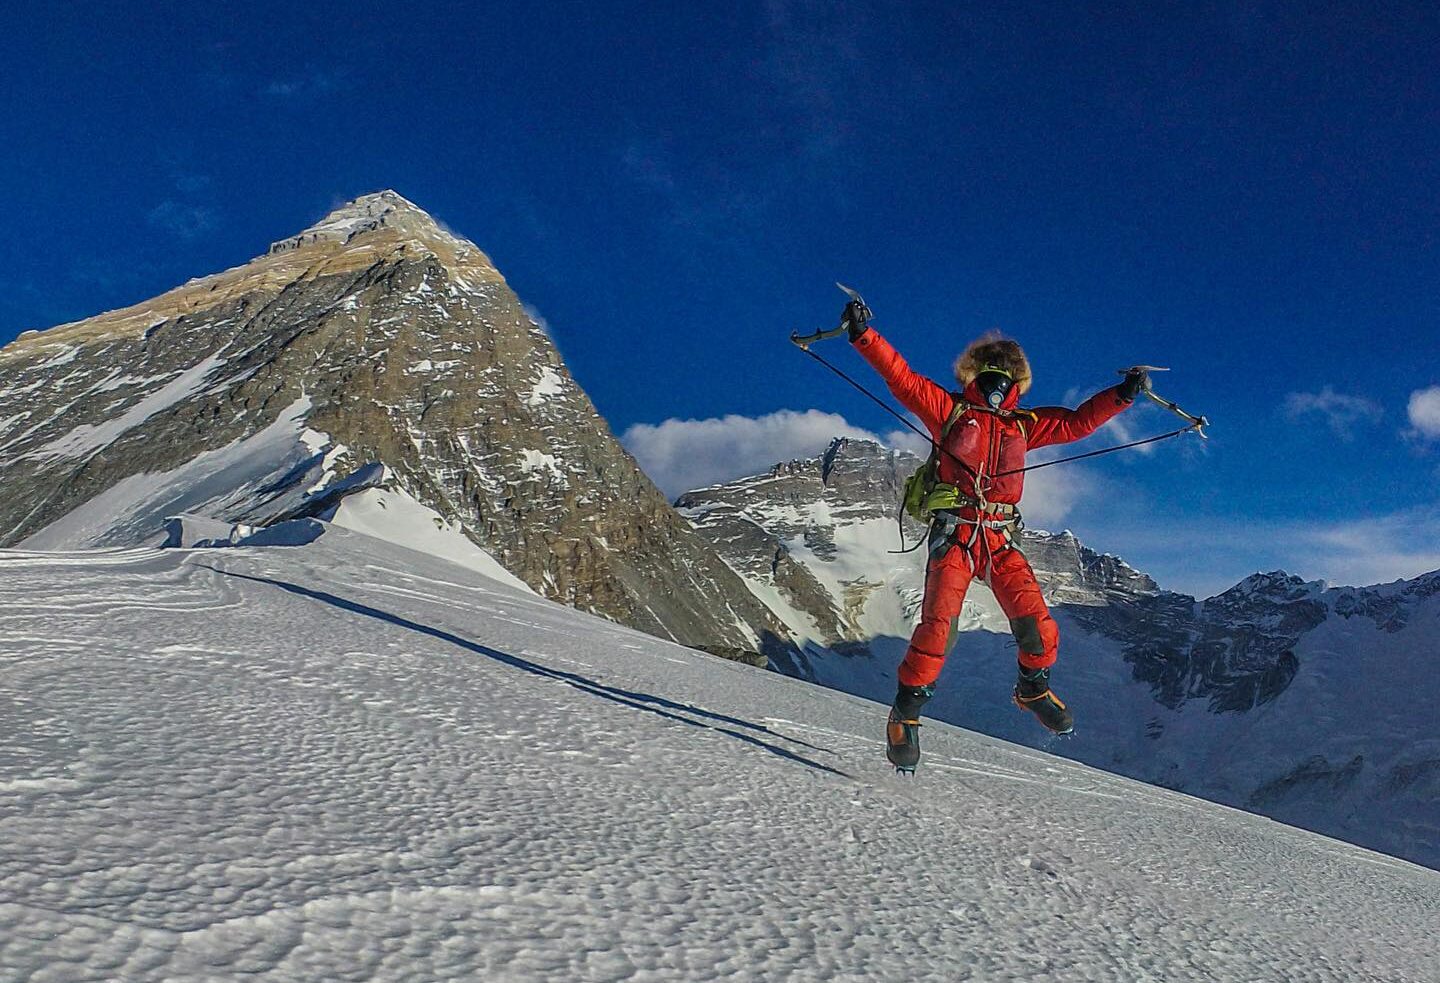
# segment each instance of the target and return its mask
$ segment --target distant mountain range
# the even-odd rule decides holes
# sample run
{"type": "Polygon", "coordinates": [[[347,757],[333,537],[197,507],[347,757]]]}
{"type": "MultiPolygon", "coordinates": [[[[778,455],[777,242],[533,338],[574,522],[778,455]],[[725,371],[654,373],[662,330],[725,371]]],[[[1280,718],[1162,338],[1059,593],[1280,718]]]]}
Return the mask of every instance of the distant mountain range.
{"type": "MultiPolygon", "coordinates": [[[[0,545],[40,549],[285,542],[263,530],[294,518],[349,528],[447,558],[645,632],[736,656],[761,651],[778,671],[887,702],[923,589],[921,552],[891,552],[923,536],[915,523],[896,524],[900,484],[918,459],[864,440],[838,439],[816,457],[681,496],[672,508],[626,452],[487,256],[391,190],[357,199],[243,266],[193,281],[139,305],[23,336],[0,351],[0,545]]],[[[1077,738],[1054,742],[1008,703],[1015,653],[1005,620],[984,586],[974,587],[932,714],[957,723],[1440,867],[1440,757],[1433,641],[1440,626],[1440,573],[1377,588],[1328,588],[1279,573],[1257,575],[1204,602],[1168,591],[1118,558],[1091,550],[1070,534],[1027,531],[1023,541],[1064,633],[1055,685],[1077,712],[1077,738]]]]}

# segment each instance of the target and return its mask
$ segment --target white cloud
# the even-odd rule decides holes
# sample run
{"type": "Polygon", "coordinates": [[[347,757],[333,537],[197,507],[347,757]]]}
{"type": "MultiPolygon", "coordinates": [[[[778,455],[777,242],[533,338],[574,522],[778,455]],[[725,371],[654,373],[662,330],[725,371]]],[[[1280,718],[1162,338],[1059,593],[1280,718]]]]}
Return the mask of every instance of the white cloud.
{"type": "Polygon", "coordinates": [[[1411,425],[1417,434],[1430,438],[1440,438],[1440,385],[1415,391],[1411,394],[1408,403],[1408,417],[1411,425]]]}
{"type": "MultiPolygon", "coordinates": [[[[1083,465],[1041,469],[1026,475],[1021,507],[1025,524],[1030,528],[1057,531],[1065,528],[1067,521],[1081,504],[1097,501],[1102,482],[1091,473],[1085,471],[1083,465]]],[[[1033,456],[1026,463],[1040,463],[1033,456]]]]}
{"type": "MultiPolygon", "coordinates": [[[[736,415],[700,420],[667,420],[657,425],[635,424],[620,437],[622,442],[661,490],[671,498],[690,490],[767,471],[779,462],[818,456],[838,436],[867,439],[923,456],[929,453],[928,441],[907,429],[893,429],[882,436],[850,424],[841,415],[812,410],[802,412],[785,410],[754,418],[736,415]]],[[[1093,497],[1099,482],[1081,470],[1044,469],[1027,475],[1022,507],[1027,523],[1036,528],[1059,528],[1068,514],[1087,496],[1093,497]]]]}
{"type": "Polygon", "coordinates": [[[880,441],[886,446],[899,450],[908,451],[922,457],[928,456],[931,446],[929,439],[914,431],[907,429],[894,429],[884,434],[880,441]]]}
{"type": "Polygon", "coordinates": [[[1318,393],[1291,392],[1285,398],[1282,411],[1293,421],[1314,414],[1321,416],[1337,437],[1345,441],[1353,441],[1357,425],[1378,423],[1384,412],[1380,404],[1368,398],[1337,393],[1333,388],[1327,385],[1318,393]]]}
{"type": "Polygon", "coordinates": [[[1223,591],[1252,573],[1282,570],[1307,580],[1323,580],[1334,585],[1367,586],[1416,577],[1440,568],[1440,507],[1430,506],[1343,520],[1314,519],[1259,522],[1240,517],[1178,519],[1153,505],[1117,516],[1097,514],[1098,502],[1087,500],[1076,519],[1088,546],[1104,551],[1119,552],[1141,570],[1154,576],[1162,587],[1204,597],[1223,591]]]}
{"type": "Polygon", "coordinates": [[[657,425],[635,424],[620,437],[623,444],[635,457],[645,472],[668,496],[749,475],[761,473],[780,462],[820,455],[836,436],[854,437],[884,442],[875,433],[850,425],[841,415],[812,410],[802,412],[786,410],[755,418],[733,415],[702,420],[669,419],[657,425]]]}
{"type": "Polygon", "coordinates": [[[1288,551],[1297,567],[1293,572],[1308,578],[1320,578],[1332,583],[1362,586],[1412,578],[1440,568],[1440,507],[1423,507],[1358,521],[1301,526],[1293,530],[1293,544],[1288,551]]]}
{"type": "MultiPolygon", "coordinates": [[[[1156,435],[1162,431],[1142,433],[1135,427],[1131,414],[1127,412],[1113,418],[1105,424],[1100,432],[1100,436],[1107,441],[1107,445],[1116,446],[1156,435]]],[[[1142,444],[1130,449],[1139,454],[1148,455],[1155,453],[1158,443],[1142,444]]],[[[1076,453],[1082,453],[1095,448],[1076,448],[1076,453]]]]}

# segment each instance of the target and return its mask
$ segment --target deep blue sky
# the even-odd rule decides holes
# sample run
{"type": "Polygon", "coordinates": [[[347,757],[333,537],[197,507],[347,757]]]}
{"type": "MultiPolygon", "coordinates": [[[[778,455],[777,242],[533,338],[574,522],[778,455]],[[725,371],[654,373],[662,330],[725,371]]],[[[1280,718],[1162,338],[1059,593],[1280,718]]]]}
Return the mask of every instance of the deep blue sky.
{"type": "MultiPolygon", "coordinates": [[[[1214,419],[1214,440],[1083,464],[1035,489],[1040,513],[1180,588],[1202,592],[1274,566],[1342,582],[1368,582],[1440,567],[1435,420],[1425,393],[1440,382],[1440,8],[1425,4],[673,4],[351,4],[83,4],[11,16],[0,42],[6,134],[0,164],[9,229],[0,264],[0,338],[141,300],[189,278],[243,262],[352,196],[391,186],[479,244],[547,323],[571,369],[619,434],[634,425],[738,415],[774,425],[776,458],[798,438],[774,412],[821,410],[882,434],[893,422],[786,344],[787,333],[835,322],[838,278],[863,289],[887,335],[923,370],[943,380],[956,351],[982,330],[998,327],[1025,343],[1038,374],[1032,402],[1053,402],[1109,384],[1117,367],[1141,361],[1173,366],[1157,387],[1214,419]]],[[[698,457],[714,446],[699,429],[673,428],[698,457]]],[[[1159,411],[1132,420],[1136,435],[1169,427],[1159,411]]],[[[835,341],[823,352],[860,373],[861,361],[835,341]]]]}

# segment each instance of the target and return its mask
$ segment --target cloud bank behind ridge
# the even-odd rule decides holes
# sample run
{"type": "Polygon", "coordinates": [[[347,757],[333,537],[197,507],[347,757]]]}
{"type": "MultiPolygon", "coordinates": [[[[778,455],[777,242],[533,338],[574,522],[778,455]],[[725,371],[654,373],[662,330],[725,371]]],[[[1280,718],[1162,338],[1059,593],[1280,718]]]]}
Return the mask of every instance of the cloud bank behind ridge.
{"type": "MultiPolygon", "coordinates": [[[[669,419],[658,424],[634,424],[621,435],[621,441],[660,490],[672,499],[685,492],[769,471],[776,463],[819,456],[835,437],[861,438],[923,456],[928,453],[927,441],[906,430],[894,430],[882,435],[850,424],[842,415],[812,409],[805,411],[783,410],[757,417],[734,415],[698,420],[669,419]]],[[[1055,528],[1085,495],[1093,493],[1096,483],[1088,474],[1073,471],[1066,475],[1044,469],[1027,476],[1023,507],[1027,523],[1038,528],[1055,528]]]]}

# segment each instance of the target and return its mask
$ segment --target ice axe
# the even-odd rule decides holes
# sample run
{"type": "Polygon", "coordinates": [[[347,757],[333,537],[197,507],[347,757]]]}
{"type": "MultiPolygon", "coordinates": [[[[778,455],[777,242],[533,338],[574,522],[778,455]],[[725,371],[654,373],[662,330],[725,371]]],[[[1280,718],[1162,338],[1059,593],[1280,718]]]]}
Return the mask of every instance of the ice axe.
{"type": "MultiPolygon", "coordinates": [[[[850,320],[846,317],[837,328],[817,331],[811,334],[802,336],[797,331],[791,333],[790,340],[803,350],[808,350],[810,344],[847,333],[850,329],[850,320]]],[[[868,312],[868,307],[859,293],[853,289],[837,282],[837,287],[843,291],[850,299],[856,302],[868,312]]]]}
{"type": "Polygon", "coordinates": [[[1210,424],[1206,417],[1193,415],[1185,411],[1177,404],[1158,395],[1151,389],[1148,378],[1150,373],[1168,371],[1170,368],[1145,365],[1136,365],[1125,369],[1118,370],[1118,374],[1126,376],[1135,371],[1145,372],[1147,379],[1142,391],[1150,400],[1167,409],[1189,422],[1194,430],[1203,438],[1208,439],[1208,434],[1204,433],[1204,428],[1210,424]]]}

